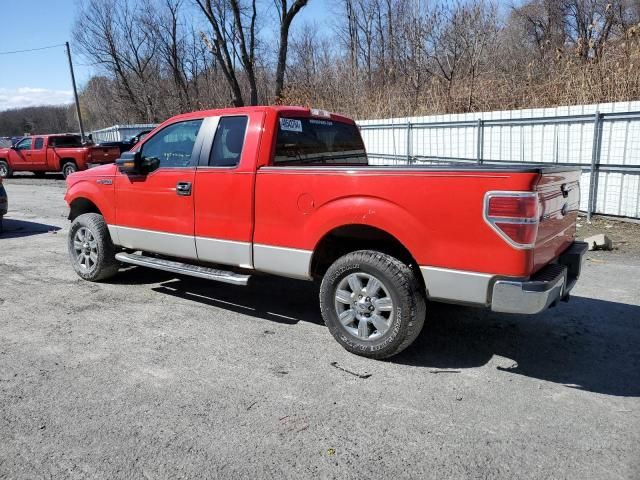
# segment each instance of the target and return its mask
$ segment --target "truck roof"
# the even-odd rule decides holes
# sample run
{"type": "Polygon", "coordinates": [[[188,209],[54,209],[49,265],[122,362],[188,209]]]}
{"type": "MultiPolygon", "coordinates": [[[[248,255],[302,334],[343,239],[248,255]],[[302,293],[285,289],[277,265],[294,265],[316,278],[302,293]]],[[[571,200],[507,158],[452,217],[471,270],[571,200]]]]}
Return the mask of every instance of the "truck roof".
{"type": "Polygon", "coordinates": [[[171,117],[171,119],[187,120],[204,116],[228,115],[270,111],[278,114],[311,116],[315,116],[312,110],[322,113],[322,117],[329,115],[331,119],[346,123],[355,124],[353,120],[347,117],[337,114],[314,109],[308,107],[294,106],[250,106],[246,107],[236,107],[196,111],[182,114],[171,117]]]}

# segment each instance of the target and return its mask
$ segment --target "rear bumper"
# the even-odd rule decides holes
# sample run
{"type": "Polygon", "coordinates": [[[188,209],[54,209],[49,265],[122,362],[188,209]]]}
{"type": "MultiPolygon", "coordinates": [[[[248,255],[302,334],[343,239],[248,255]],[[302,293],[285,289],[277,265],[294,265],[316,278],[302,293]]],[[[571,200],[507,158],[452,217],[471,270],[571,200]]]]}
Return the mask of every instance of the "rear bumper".
{"type": "Polygon", "coordinates": [[[580,275],[584,256],[588,248],[587,244],[583,242],[575,242],[557,259],[557,263],[548,265],[529,279],[524,281],[501,279],[494,281],[491,299],[491,310],[498,312],[528,314],[535,314],[544,310],[559,300],[567,298],[571,290],[575,285],[580,275]]]}
{"type": "Polygon", "coordinates": [[[569,248],[550,264],[529,278],[507,278],[491,274],[422,266],[420,267],[429,299],[436,301],[484,307],[488,307],[497,312],[528,314],[539,313],[559,300],[566,299],[579,278],[584,257],[588,247],[585,242],[574,242],[569,248]]]}

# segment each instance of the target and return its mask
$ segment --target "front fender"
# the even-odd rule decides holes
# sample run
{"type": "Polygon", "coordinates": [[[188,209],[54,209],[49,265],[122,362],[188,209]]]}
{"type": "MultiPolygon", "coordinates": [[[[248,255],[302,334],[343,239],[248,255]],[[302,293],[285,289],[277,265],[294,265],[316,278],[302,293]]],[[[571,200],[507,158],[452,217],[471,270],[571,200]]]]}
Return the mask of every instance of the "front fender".
{"type": "Polygon", "coordinates": [[[69,206],[77,199],[83,198],[92,202],[98,209],[105,219],[107,224],[113,224],[115,221],[115,207],[114,188],[113,184],[97,183],[97,178],[90,178],[77,181],[69,186],[65,195],[65,200],[69,206]]]}

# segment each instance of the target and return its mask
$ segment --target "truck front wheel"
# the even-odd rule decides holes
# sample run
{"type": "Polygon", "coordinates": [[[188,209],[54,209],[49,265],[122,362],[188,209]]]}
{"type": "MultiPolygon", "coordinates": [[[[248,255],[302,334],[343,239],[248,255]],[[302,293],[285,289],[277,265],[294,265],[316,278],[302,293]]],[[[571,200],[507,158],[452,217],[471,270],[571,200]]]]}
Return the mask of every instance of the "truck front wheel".
{"type": "Polygon", "coordinates": [[[322,281],[320,292],[320,305],[323,318],[332,335],[348,351],[363,356],[377,359],[388,358],[400,352],[409,346],[419,334],[424,324],[426,307],[425,296],[413,270],[396,258],[379,252],[363,250],[350,253],[338,259],[327,271],[322,281]]]}
{"type": "Polygon", "coordinates": [[[7,161],[4,160],[0,160],[0,177],[3,178],[11,178],[13,174],[13,172],[7,161]]]}
{"type": "Polygon", "coordinates": [[[75,172],[78,171],[78,167],[75,163],[71,161],[66,161],[62,166],[62,172],[63,176],[65,179],[70,175],[75,172]]]}
{"type": "Polygon", "coordinates": [[[74,270],[83,279],[96,282],[110,278],[118,272],[118,263],[115,258],[115,248],[110,237],[107,226],[102,215],[94,213],[88,213],[79,216],[74,220],[70,228],[68,239],[68,249],[74,270]]]}

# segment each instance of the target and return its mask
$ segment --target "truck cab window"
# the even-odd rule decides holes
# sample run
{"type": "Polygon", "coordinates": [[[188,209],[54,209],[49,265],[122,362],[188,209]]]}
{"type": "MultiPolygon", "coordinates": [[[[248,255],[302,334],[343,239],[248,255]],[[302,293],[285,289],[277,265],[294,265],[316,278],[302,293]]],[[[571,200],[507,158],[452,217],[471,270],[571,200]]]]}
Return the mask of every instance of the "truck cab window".
{"type": "Polygon", "coordinates": [[[329,119],[303,118],[291,118],[279,117],[275,156],[273,162],[274,166],[368,166],[368,161],[365,148],[357,125],[334,121],[329,119]]]}
{"type": "Polygon", "coordinates": [[[143,157],[148,158],[154,157],[160,159],[160,168],[177,168],[190,166],[191,162],[194,145],[202,123],[202,119],[174,123],[168,126],[156,134],[143,144],[141,152],[143,157]]]}
{"type": "Polygon", "coordinates": [[[43,138],[36,138],[34,144],[34,148],[35,150],[39,150],[43,148],[44,142],[43,138]]]}
{"type": "Polygon", "coordinates": [[[80,135],[63,135],[65,136],[50,137],[49,142],[49,146],[57,148],[77,148],[82,147],[82,141],[80,135]]]}
{"type": "Polygon", "coordinates": [[[32,146],[32,138],[25,138],[16,145],[16,150],[31,150],[32,146]]]}
{"type": "Polygon", "coordinates": [[[210,153],[208,166],[216,167],[233,167],[237,166],[240,160],[244,141],[247,123],[247,117],[243,116],[235,116],[233,117],[224,117],[220,118],[214,139],[213,145],[210,153]]]}

